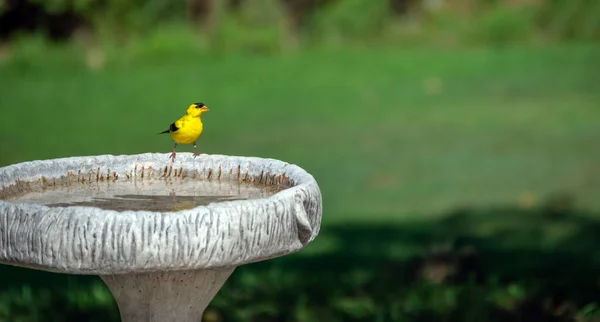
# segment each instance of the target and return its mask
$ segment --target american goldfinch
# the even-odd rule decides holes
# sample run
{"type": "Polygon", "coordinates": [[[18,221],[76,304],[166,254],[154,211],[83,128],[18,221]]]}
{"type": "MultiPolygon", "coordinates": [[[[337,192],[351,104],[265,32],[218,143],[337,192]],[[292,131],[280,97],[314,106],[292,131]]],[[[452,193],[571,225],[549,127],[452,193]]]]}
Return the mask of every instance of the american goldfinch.
{"type": "Polygon", "coordinates": [[[170,157],[173,161],[175,160],[177,144],[193,144],[195,153],[194,152],[194,157],[199,155],[196,148],[196,142],[202,133],[203,129],[203,124],[201,120],[201,115],[210,109],[202,103],[193,103],[188,107],[185,115],[170,125],[168,130],[158,133],[159,134],[169,133],[174,141],[175,142],[172,153],[170,157]]]}

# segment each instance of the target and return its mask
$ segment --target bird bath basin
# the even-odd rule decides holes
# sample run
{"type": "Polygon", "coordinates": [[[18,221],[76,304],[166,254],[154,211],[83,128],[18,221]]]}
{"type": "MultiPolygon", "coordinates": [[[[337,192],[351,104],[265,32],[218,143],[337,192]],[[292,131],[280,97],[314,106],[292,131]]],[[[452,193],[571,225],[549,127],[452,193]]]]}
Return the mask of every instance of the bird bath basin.
{"type": "Polygon", "coordinates": [[[322,202],[319,188],[313,177],[298,166],[271,159],[209,155],[193,158],[192,153],[179,153],[174,164],[168,160],[169,154],[141,154],[137,155],[80,157],[28,162],[0,168],[0,263],[62,273],[99,275],[109,288],[117,302],[123,321],[201,321],[203,311],[237,266],[280,256],[300,250],[318,235],[322,212],[322,202]]]}

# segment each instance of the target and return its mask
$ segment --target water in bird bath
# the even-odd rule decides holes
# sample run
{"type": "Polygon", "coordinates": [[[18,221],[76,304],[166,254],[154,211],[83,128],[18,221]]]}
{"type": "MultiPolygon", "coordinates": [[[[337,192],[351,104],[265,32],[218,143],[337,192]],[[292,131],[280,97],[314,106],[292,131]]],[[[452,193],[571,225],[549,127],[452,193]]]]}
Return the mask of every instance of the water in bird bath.
{"type": "Polygon", "coordinates": [[[141,182],[125,181],[84,183],[79,183],[68,185],[59,185],[36,189],[34,188],[16,195],[0,198],[15,202],[42,204],[52,207],[83,206],[119,211],[132,210],[136,211],[141,210],[163,212],[170,212],[188,209],[217,202],[262,198],[272,195],[283,189],[281,186],[275,185],[255,184],[232,181],[215,181],[187,179],[173,181],[155,180],[141,182]]]}

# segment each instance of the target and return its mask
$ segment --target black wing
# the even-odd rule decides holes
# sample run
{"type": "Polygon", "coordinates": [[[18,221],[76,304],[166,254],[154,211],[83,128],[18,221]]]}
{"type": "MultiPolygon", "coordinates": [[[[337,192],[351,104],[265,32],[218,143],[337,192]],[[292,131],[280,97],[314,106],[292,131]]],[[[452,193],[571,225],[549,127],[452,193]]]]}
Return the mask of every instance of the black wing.
{"type": "Polygon", "coordinates": [[[157,134],[162,134],[172,132],[176,132],[179,128],[174,124],[176,123],[172,123],[169,127],[169,129],[159,133],[157,134]]]}

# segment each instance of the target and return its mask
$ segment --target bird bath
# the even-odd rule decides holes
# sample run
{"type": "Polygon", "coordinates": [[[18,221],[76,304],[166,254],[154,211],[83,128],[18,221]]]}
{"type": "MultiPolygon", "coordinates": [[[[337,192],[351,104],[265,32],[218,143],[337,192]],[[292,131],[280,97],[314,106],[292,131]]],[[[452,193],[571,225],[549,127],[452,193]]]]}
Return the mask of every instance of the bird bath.
{"type": "Polygon", "coordinates": [[[115,297],[123,321],[201,321],[203,311],[237,266],[285,255],[300,250],[315,238],[319,231],[322,212],[321,192],[314,178],[298,166],[271,159],[209,155],[193,158],[192,153],[179,153],[175,163],[168,161],[169,154],[78,157],[28,162],[0,168],[0,263],[61,273],[99,275],[115,297]]]}

